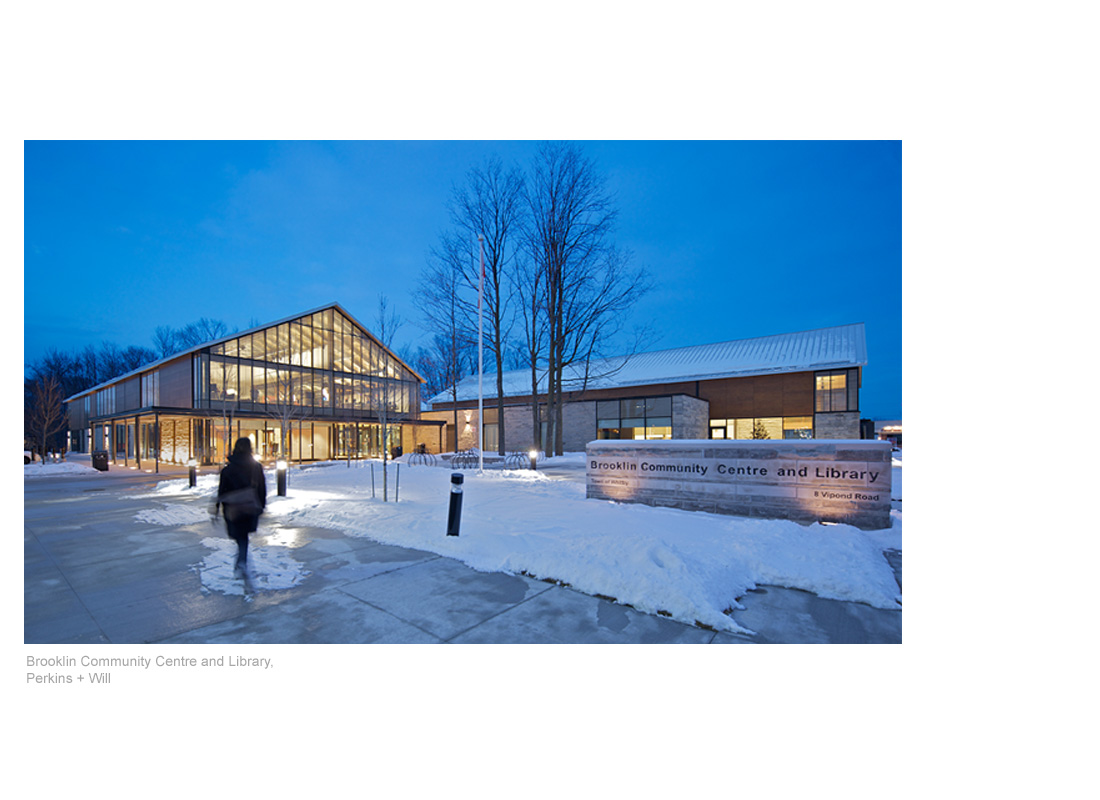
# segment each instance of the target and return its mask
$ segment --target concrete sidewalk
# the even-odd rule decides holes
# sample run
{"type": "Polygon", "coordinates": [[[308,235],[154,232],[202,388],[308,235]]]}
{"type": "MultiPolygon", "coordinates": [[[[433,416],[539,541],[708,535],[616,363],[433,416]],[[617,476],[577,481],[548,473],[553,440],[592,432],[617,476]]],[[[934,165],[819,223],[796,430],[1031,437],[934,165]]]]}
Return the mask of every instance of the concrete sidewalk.
{"type": "MultiPolygon", "coordinates": [[[[286,528],[265,519],[252,544],[258,550],[271,542],[292,543],[294,557],[309,574],[293,588],[230,594],[205,588],[196,568],[212,551],[202,540],[225,535],[224,528],[206,522],[175,527],[142,523],[135,515],[152,504],[145,495],[159,480],[186,479],[186,469],[162,467],[159,476],[113,467],[109,473],[24,480],[24,643],[712,643],[901,643],[901,612],[823,599],[807,592],[763,586],[740,599],[746,609],[733,612],[733,619],[756,635],[739,636],[689,625],[521,575],[478,572],[453,559],[315,528],[286,528]]],[[[891,560],[900,585],[900,552],[891,560]]],[[[195,505],[204,509],[208,501],[195,497],[195,505]]]]}

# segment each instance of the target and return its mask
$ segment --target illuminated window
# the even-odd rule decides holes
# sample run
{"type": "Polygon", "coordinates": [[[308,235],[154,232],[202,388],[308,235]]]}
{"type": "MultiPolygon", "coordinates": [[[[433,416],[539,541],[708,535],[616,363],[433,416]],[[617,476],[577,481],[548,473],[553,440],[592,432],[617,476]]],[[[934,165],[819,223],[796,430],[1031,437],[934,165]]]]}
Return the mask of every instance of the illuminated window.
{"type": "Polygon", "coordinates": [[[492,452],[498,450],[499,446],[499,427],[497,423],[485,423],[482,428],[483,442],[482,449],[487,452],[492,452]]]}
{"type": "Polygon", "coordinates": [[[815,412],[858,411],[858,369],[848,369],[815,373],[815,412]]]}
{"type": "Polygon", "coordinates": [[[813,438],[813,421],[812,417],[785,417],[783,420],[783,438],[788,439],[808,439],[813,438]]]}
{"type": "Polygon", "coordinates": [[[384,404],[390,416],[416,414],[417,377],[343,314],[330,309],[239,336],[216,345],[196,360],[195,382],[198,407],[246,411],[272,411],[273,406],[289,405],[308,407],[314,414],[377,417],[384,404]]]}
{"type": "Polygon", "coordinates": [[[813,417],[772,417],[763,418],[710,419],[710,439],[780,439],[813,438],[813,417]]]}
{"type": "Polygon", "coordinates": [[[597,417],[597,439],[672,439],[672,397],[664,397],[636,398],[605,401],[597,401],[596,413],[597,417]]]}

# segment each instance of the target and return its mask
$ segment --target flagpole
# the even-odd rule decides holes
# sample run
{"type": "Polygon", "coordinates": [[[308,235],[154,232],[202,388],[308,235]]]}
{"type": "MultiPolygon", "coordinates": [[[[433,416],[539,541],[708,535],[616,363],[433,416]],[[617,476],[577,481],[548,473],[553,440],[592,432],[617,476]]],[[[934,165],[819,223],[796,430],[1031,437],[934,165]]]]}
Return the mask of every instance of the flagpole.
{"type": "Polygon", "coordinates": [[[483,471],[484,428],[483,391],[483,314],[484,268],[483,235],[478,235],[480,264],[478,306],[478,407],[479,473],[483,471]]]}

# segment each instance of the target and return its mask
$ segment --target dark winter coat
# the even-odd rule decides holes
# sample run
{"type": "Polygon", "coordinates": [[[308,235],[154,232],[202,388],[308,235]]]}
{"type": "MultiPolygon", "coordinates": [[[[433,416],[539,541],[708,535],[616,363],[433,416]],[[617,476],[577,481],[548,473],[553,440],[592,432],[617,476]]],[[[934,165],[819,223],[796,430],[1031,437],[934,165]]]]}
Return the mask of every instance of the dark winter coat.
{"type": "Polygon", "coordinates": [[[256,531],[259,517],[266,505],[266,485],[262,467],[249,453],[240,454],[235,453],[228,458],[228,464],[221,470],[217,503],[221,508],[226,519],[229,535],[234,538],[256,531]]]}

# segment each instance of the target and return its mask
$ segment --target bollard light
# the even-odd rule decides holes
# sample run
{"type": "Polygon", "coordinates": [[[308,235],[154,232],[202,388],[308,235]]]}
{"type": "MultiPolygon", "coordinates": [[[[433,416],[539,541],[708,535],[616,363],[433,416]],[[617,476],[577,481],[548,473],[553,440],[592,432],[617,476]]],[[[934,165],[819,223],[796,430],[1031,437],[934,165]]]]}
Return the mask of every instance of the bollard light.
{"type": "Polygon", "coordinates": [[[287,469],[288,465],[285,460],[278,460],[276,463],[277,485],[277,492],[278,496],[286,496],[287,492],[287,469]]]}
{"type": "Polygon", "coordinates": [[[193,488],[197,486],[197,461],[193,459],[188,460],[189,476],[189,486],[193,488]]]}
{"type": "Polygon", "coordinates": [[[538,452],[534,450],[529,451],[530,465],[530,470],[537,470],[536,464],[538,452]]]}
{"type": "Polygon", "coordinates": [[[452,473],[451,480],[451,484],[450,502],[446,535],[451,536],[458,536],[459,532],[461,516],[462,497],[463,491],[462,486],[464,479],[463,473],[452,473]]]}

